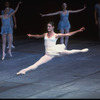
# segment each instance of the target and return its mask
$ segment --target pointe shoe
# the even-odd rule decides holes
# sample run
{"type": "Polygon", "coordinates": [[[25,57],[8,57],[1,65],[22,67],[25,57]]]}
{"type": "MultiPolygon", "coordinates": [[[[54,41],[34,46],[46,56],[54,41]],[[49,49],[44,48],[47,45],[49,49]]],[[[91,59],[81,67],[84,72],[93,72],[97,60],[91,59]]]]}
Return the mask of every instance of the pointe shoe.
{"type": "MultiPolygon", "coordinates": [[[[16,47],[13,45],[10,47],[14,49],[16,47]]],[[[9,46],[6,47],[9,48],[9,46]]]]}
{"type": "Polygon", "coordinates": [[[9,47],[10,46],[7,46],[7,50],[9,47]]]}
{"type": "Polygon", "coordinates": [[[14,45],[11,46],[14,50],[15,46],[14,45]]]}
{"type": "Polygon", "coordinates": [[[2,58],[2,60],[4,60],[6,55],[5,53],[2,58]]]}
{"type": "Polygon", "coordinates": [[[16,74],[19,75],[25,75],[26,73],[25,69],[24,69],[20,71],[16,74]]]}
{"type": "Polygon", "coordinates": [[[11,51],[8,51],[8,52],[10,56],[11,58],[12,56],[12,55],[11,51]]]}
{"type": "Polygon", "coordinates": [[[82,49],[82,52],[86,52],[90,50],[87,48],[84,49],[82,49]]]}

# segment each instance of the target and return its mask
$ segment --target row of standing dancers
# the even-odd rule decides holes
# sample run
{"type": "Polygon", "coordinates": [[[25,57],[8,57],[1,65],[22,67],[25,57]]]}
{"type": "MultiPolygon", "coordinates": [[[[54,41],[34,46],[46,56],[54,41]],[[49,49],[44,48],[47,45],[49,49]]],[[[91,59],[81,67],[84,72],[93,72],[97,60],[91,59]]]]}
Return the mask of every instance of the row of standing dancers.
{"type": "MultiPolygon", "coordinates": [[[[65,9],[67,8],[67,4],[65,3],[64,2],[62,6],[63,10],[62,11],[54,12],[56,13],[45,14],[41,14],[42,17],[46,16],[59,15],[60,15],[61,20],[59,21],[58,28],[60,32],[61,33],[55,33],[54,30],[54,24],[53,22],[49,22],[47,25],[47,33],[45,33],[41,35],[37,34],[37,35],[26,34],[28,35],[28,37],[40,38],[44,38],[45,51],[45,55],[39,59],[36,63],[24,69],[23,69],[16,73],[18,75],[22,74],[26,74],[27,71],[33,70],[35,69],[42,64],[46,63],[51,60],[55,57],[57,56],[73,54],[83,52],[81,53],[86,52],[90,49],[86,48],[79,50],[76,49],[70,50],[67,49],[68,40],[69,36],[71,36],[79,32],[82,32],[86,29],[83,27],[78,30],[71,32],[69,32],[71,27],[69,20],[69,14],[71,13],[75,13],[83,11],[86,7],[85,5],[84,8],[77,10],[74,11],[65,9]],[[58,39],[59,37],[61,41],[61,43],[60,44],[56,44],[56,43],[58,39]],[[65,37],[65,41],[64,43],[64,39],[65,37]]],[[[9,48],[8,52],[12,58],[12,54],[11,52],[13,31],[12,25],[10,23],[10,19],[17,11],[21,2],[19,2],[15,10],[9,14],[8,15],[9,10],[10,9],[6,8],[5,7],[4,14],[0,15],[0,17],[2,20],[1,33],[3,42],[2,43],[2,60],[4,60],[6,56],[5,50],[6,48],[6,36],[8,36],[9,40],[9,48]]]]}

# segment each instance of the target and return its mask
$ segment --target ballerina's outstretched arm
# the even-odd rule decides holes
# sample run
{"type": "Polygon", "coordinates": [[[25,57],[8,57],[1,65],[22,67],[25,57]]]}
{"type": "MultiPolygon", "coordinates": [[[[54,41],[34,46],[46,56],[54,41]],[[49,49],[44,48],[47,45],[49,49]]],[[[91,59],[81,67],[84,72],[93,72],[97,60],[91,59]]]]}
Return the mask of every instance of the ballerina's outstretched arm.
{"type": "Polygon", "coordinates": [[[67,12],[72,13],[77,13],[82,11],[86,9],[86,6],[84,4],[84,8],[76,10],[70,10],[67,12]]]}
{"type": "Polygon", "coordinates": [[[27,34],[28,37],[31,38],[29,37],[39,38],[43,38],[45,35],[45,33],[41,35],[38,34],[36,35],[27,34]]]}
{"type": "Polygon", "coordinates": [[[19,5],[23,2],[19,2],[16,8],[13,13],[12,13],[7,17],[9,17],[15,14],[17,11],[19,7],[19,5]]]}
{"type": "Polygon", "coordinates": [[[41,14],[41,13],[39,14],[43,17],[48,16],[52,16],[56,15],[61,14],[61,11],[58,11],[58,12],[46,14],[41,14]]]}
{"type": "Polygon", "coordinates": [[[63,34],[61,33],[56,34],[56,38],[62,37],[71,36],[79,32],[82,32],[86,29],[83,27],[78,30],[68,33],[63,34]]]}

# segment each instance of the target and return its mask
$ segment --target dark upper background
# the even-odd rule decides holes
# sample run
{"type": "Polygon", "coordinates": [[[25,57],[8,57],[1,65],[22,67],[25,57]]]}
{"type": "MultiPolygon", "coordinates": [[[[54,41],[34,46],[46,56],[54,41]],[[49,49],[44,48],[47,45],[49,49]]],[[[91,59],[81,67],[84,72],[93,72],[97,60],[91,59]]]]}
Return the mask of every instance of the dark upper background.
{"type": "MultiPolygon", "coordinates": [[[[19,9],[15,15],[16,15],[17,23],[17,27],[18,27],[14,32],[14,37],[18,37],[18,38],[26,36],[27,33],[36,34],[41,34],[47,31],[46,28],[46,26],[49,21],[53,21],[55,24],[55,32],[58,32],[57,27],[57,25],[59,21],[60,17],[59,15],[47,17],[42,17],[41,18],[40,13],[46,14],[47,13],[52,13],[57,11],[62,10],[62,3],[65,2],[66,2],[68,7],[66,8],[69,10],[75,10],[83,8],[85,3],[85,5],[88,7],[83,11],[78,13],[70,14],[69,18],[71,25],[72,26],[70,31],[73,31],[78,29],[84,26],[86,29],[83,33],[77,34],[73,36],[74,38],[83,39],[89,39],[96,40],[98,36],[97,27],[95,26],[94,15],[94,7],[97,2],[97,0],[8,0],[10,2],[10,6],[15,9],[16,6],[19,1],[22,1],[22,3],[19,8],[19,9]]],[[[0,0],[0,12],[4,5],[4,3],[6,0],[0,0]]],[[[0,20],[0,24],[1,26],[1,22],[0,20]]]]}

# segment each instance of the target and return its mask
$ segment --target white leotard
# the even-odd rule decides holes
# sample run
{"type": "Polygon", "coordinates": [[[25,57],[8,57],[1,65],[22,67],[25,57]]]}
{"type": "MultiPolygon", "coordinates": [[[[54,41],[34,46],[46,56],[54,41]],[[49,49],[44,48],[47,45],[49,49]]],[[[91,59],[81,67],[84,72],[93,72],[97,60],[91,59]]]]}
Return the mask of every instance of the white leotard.
{"type": "Polygon", "coordinates": [[[47,33],[44,38],[45,52],[47,55],[53,55],[54,56],[59,55],[59,53],[63,51],[65,49],[65,45],[63,44],[56,44],[56,43],[58,39],[59,38],[55,38],[55,35],[50,38],[47,37],[47,33]]]}

